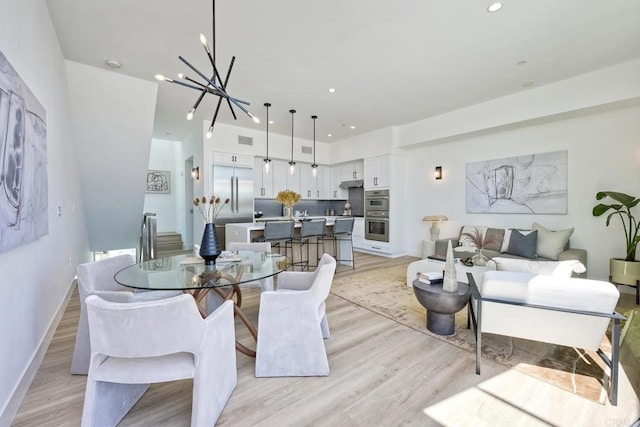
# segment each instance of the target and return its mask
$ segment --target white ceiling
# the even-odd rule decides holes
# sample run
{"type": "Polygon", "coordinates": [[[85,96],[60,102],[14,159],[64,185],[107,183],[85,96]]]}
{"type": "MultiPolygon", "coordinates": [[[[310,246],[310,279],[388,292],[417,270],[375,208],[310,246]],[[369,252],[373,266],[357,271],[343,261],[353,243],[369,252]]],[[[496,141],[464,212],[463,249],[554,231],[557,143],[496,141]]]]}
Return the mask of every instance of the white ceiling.
{"type": "MultiPolygon", "coordinates": [[[[265,102],[270,102],[270,132],[291,135],[291,108],[296,109],[294,136],[312,139],[312,115],[317,115],[317,141],[332,142],[388,126],[400,125],[527,89],[527,81],[535,87],[640,57],[640,0],[503,0],[504,7],[494,14],[485,11],[490,1],[466,0],[326,0],[313,2],[300,0],[217,0],[216,5],[216,62],[223,76],[233,55],[236,59],[228,88],[230,95],[251,102],[250,111],[263,120],[258,125],[237,109],[238,118],[235,122],[224,104],[216,122],[256,129],[265,129],[265,102]],[[336,88],[336,94],[328,93],[330,87],[336,88]]],[[[180,72],[195,75],[177,59],[180,54],[208,75],[211,69],[198,38],[201,32],[211,40],[212,28],[212,0],[46,0],[66,59],[106,69],[105,59],[115,59],[123,65],[117,72],[149,80],[159,73],[173,78],[180,72]]],[[[190,127],[184,116],[197,99],[197,91],[162,82],[159,87],[154,137],[180,140],[190,127]]],[[[218,98],[207,95],[190,126],[211,118],[218,98]]]]}

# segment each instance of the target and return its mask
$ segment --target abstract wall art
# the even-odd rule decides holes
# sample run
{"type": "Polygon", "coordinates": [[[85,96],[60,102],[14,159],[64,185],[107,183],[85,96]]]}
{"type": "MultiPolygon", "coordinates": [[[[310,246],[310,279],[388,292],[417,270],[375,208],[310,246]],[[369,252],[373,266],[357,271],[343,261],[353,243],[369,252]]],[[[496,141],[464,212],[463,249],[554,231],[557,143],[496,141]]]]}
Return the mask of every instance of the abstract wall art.
{"type": "Polygon", "coordinates": [[[48,188],[46,132],[46,117],[44,108],[14,69],[2,52],[0,52],[0,253],[37,239],[48,234],[48,188]]]}
{"type": "Polygon", "coordinates": [[[162,170],[150,170],[147,172],[146,187],[146,193],[155,194],[170,194],[170,171],[162,170]]]}
{"type": "Polygon", "coordinates": [[[539,214],[567,214],[567,151],[560,151],[525,155],[471,163],[467,163],[466,174],[466,205],[468,213],[516,213],[539,214]]]}

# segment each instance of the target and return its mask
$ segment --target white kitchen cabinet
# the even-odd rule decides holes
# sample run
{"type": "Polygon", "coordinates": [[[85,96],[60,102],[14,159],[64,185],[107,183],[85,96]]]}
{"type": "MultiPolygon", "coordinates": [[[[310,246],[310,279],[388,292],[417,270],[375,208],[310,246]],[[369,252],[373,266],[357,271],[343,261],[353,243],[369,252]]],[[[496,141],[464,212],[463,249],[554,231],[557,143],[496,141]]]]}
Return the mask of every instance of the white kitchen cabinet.
{"type": "Polygon", "coordinates": [[[310,164],[300,164],[300,170],[301,194],[303,199],[310,199],[315,200],[320,199],[323,194],[323,180],[324,168],[318,165],[315,178],[313,175],[313,170],[310,164]]]}
{"type": "Polygon", "coordinates": [[[391,168],[391,158],[388,156],[380,156],[378,157],[368,158],[364,160],[364,185],[365,189],[372,188],[387,188],[390,186],[391,168]]]}
{"type": "Polygon", "coordinates": [[[272,169],[268,174],[264,170],[264,159],[260,157],[256,157],[254,161],[254,197],[259,198],[275,198],[274,189],[274,175],[272,169]]]}
{"type": "Polygon", "coordinates": [[[254,167],[254,163],[253,156],[240,154],[231,153],[214,151],[212,152],[213,158],[213,164],[235,166],[254,167]]]}
{"type": "Polygon", "coordinates": [[[339,188],[339,184],[344,181],[343,176],[345,169],[341,163],[337,165],[331,166],[330,175],[331,173],[330,186],[330,192],[329,199],[347,199],[347,190],[339,188]]]}
{"type": "Polygon", "coordinates": [[[290,166],[287,161],[281,160],[272,160],[272,165],[274,184],[273,192],[275,197],[278,192],[286,190],[293,191],[301,194],[300,179],[300,168],[301,164],[297,163],[295,166],[295,170],[293,175],[290,174],[290,166]]]}
{"type": "Polygon", "coordinates": [[[349,181],[356,180],[364,178],[364,163],[363,159],[359,159],[351,162],[344,163],[340,165],[341,167],[342,181],[349,181]]]}
{"type": "Polygon", "coordinates": [[[353,245],[354,248],[364,248],[364,235],[365,231],[364,226],[364,218],[354,218],[354,226],[352,235],[353,245]]]}

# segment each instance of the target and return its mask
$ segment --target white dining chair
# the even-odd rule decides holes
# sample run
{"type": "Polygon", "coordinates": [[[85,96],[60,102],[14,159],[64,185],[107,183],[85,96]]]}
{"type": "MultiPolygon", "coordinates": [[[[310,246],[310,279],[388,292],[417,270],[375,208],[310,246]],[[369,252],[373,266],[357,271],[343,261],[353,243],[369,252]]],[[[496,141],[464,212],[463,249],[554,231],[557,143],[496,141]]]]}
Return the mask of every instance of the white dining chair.
{"type": "Polygon", "coordinates": [[[227,301],[203,320],[192,295],[183,294],[174,297],[153,301],[126,303],[109,302],[95,295],[89,296],[86,301],[92,353],[88,375],[82,418],[82,426],[116,426],[153,383],[188,379],[193,378],[191,427],[209,427],[215,424],[237,384],[235,341],[234,310],[233,301],[227,301]]]}
{"type": "Polygon", "coordinates": [[[136,263],[132,255],[125,254],[79,265],[77,269],[77,279],[80,302],[80,313],[71,367],[71,374],[87,375],[91,350],[86,310],[85,299],[90,295],[97,295],[109,301],[118,302],[130,302],[160,299],[180,295],[182,291],[154,291],[136,292],[117,283],[113,277],[119,271],[136,263]]]}
{"type": "Polygon", "coordinates": [[[309,376],[327,376],[330,372],[323,338],[330,338],[325,302],[329,294],[336,267],[336,260],[328,254],[323,254],[316,270],[312,272],[286,272],[279,273],[277,291],[262,292],[261,296],[258,320],[258,332],[255,373],[256,377],[309,376]]]}

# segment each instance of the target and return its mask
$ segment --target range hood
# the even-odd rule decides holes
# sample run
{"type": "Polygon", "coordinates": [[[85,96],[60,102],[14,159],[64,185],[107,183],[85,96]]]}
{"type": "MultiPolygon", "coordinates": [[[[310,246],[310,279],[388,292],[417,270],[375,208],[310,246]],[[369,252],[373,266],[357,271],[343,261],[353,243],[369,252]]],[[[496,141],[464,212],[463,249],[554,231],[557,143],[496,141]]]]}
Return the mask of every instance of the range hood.
{"type": "Polygon", "coordinates": [[[344,181],[339,184],[339,187],[343,189],[353,188],[362,187],[364,186],[364,180],[350,180],[348,181],[344,181]]]}

